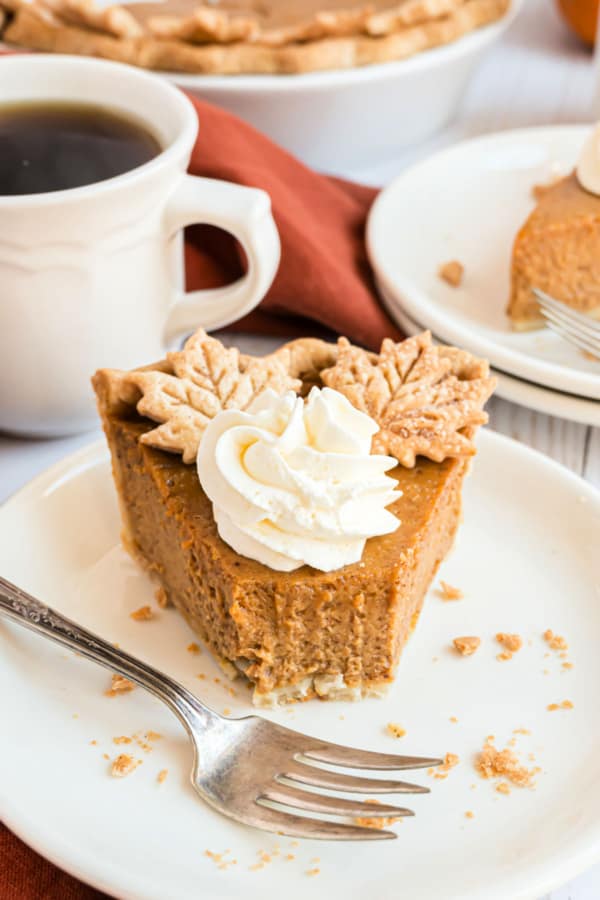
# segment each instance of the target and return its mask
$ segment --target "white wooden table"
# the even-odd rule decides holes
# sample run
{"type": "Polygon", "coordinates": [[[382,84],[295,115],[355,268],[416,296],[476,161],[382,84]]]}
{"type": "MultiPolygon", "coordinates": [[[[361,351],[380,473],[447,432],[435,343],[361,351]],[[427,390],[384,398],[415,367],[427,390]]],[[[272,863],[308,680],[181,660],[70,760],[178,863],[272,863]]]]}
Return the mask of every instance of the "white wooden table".
{"type": "MultiPolygon", "coordinates": [[[[593,119],[594,69],[591,57],[567,35],[554,10],[552,0],[525,0],[525,8],[504,39],[486,59],[472,82],[458,117],[442,134],[391,162],[364,170],[344,173],[351,177],[376,184],[384,184],[410,162],[456,140],[495,130],[539,124],[587,122],[593,119]]],[[[551,456],[600,488],[600,430],[539,414],[498,399],[493,399],[490,406],[492,427],[551,456]]],[[[100,436],[99,431],[73,437],[48,441],[27,441],[0,435],[0,502],[49,465],[100,436]]],[[[549,895],[543,900],[600,900],[600,865],[549,895]]],[[[274,345],[269,338],[240,339],[246,350],[266,353],[274,345]]]]}

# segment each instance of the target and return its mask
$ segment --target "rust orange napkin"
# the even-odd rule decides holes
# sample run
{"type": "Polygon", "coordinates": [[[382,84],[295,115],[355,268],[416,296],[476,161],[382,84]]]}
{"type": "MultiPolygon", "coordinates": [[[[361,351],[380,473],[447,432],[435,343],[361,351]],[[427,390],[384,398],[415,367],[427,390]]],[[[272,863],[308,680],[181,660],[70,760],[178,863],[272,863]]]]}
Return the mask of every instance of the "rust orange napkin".
{"type": "MultiPolygon", "coordinates": [[[[282,245],[281,265],[274,284],[259,308],[233,327],[237,330],[292,336],[318,333],[321,329],[342,334],[370,348],[377,348],[384,336],[401,337],[397,328],[393,325],[376,298],[364,244],[364,223],[377,190],[315,173],[250,126],[225,111],[190,97],[200,118],[200,131],[189,169],[191,173],[263,188],[270,194],[282,245]]],[[[0,823],[0,899],[5,900],[101,900],[105,895],[80,883],[40,857],[0,823]]],[[[187,289],[220,286],[233,280],[243,273],[243,259],[234,241],[218,229],[194,225],[186,234],[187,289]]]]}
{"type": "MultiPolygon", "coordinates": [[[[364,230],[367,213],[377,191],[372,188],[317,174],[249,125],[224,110],[190,97],[197,110],[201,127],[188,171],[197,174],[262,188],[269,193],[282,244],[281,264],[273,286],[257,310],[235,325],[235,330],[287,335],[314,334],[319,327],[348,336],[353,341],[377,350],[384,336],[401,337],[377,299],[365,250],[364,230]]],[[[187,232],[186,249],[188,288],[223,285],[239,276],[244,269],[233,241],[215,229],[194,226],[187,232]]]]}

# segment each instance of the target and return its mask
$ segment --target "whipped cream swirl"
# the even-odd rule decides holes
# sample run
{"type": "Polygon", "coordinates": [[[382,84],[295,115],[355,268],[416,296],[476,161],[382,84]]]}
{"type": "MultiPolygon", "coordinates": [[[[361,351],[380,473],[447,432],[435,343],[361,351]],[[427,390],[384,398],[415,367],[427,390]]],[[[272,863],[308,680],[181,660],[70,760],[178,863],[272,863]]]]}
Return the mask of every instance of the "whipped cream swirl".
{"type": "Polygon", "coordinates": [[[584,143],[576,170],[576,176],[581,186],[590,193],[600,196],[600,123],[593,130],[584,143]]]}
{"type": "Polygon", "coordinates": [[[354,408],[344,396],[333,389],[313,387],[306,401],[290,391],[282,397],[269,390],[264,392],[246,412],[228,409],[217,414],[207,426],[198,450],[197,467],[200,483],[213,504],[214,515],[221,538],[237,552],[279,571],[291,571],[306,564],[322,571],[331,571],[360,560],[367,538],[394,532],[400,523],[385,507],[402,496],[395,480],[384,473],[398,464],[393,457],[370,454],[371,438],[379,427],[369,416],[354,408]]]}

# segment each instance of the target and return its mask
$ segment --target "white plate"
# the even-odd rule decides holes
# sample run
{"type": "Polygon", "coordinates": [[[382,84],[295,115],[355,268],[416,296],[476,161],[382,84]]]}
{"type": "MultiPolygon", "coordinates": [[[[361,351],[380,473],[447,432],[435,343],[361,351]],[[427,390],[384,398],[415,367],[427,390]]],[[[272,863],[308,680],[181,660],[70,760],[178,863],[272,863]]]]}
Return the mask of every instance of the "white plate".
{"type": "MultiPolygon", "coordinates": [[[[311,702],[273,713],[271,717],[301,730],[350,745],[415,753],[458,752],[461,762],[442,782],[421,774],[432,794],[409,799],[418,815],[398,825],[399,841],[356,845],[291,841],[238,826],[202,805],[187,782],[192,756],[182,729],[166,709],[142,690],[111,699],[103,695],[108,679],[106,671],[0,619],[0,666],[2,733],[0,744],[0,817],[33,847],[67,870],[118,897],[138,900],[261,899],[282,895],[290,900],[377,897],[381,900],[441,900],[521,900],[538,897],[600,858],[600,586],[600,496],[587,484],[544,457],[494,433],[482,433],[478,457],[465,491],[465,517],[457,547],[440,574],[465,592],[462,602],[443,603],[433,590],[387,699],[352,704],[311,702]],[[503,746],[522,725],[532,734],[518,737],[517,748],[524,761],[531,751],[543,769],[535,790],[517,790],[503,797],[474,773],[473,758],[489,733],[503,746]],[[104,756],[129,749],[113,745],[112,737],[150,728],[164,735],[149,755],[134,749],[145,763],[125,779],[111,779],[104,756]],[[550,657],[540,634],[548,627],[567,636],[574,668],[566,672],[555,654],[550,657]],[[496,631],[520,632],[526,645],[510,662],[496,662],[496,631]],[[453,636],[479,634],[483,645],[473,658],[460,658],[448,648],[453,636]],[[205,853],[230,850],[239,863],[222,872],[205,853]],[[260,871],[250,871],[261,850],[272,851],[278,844],[282,854],[260,871]],[[390,720],[408,729],[402,741],[394,741],[384,730],[390,720]],[[574,710],[549,713],[548,703],[572,699],[574,710]],[[159,786],[156,773],[167,767],[168,780],[159,786]],[[315,878],[305,873],[317,866],[322,872],[315,878]]],[[[106,450],[97,444],[54,466],[0,509],[0,572],[76,619],[175,676],[219,710],[230,708],[234,715],[250,712],[247,690],[237,687],[235,698],[212,679],[220,674],[205,651],[200,657],[186,652],[192,634],[174,610],[160,610],[156,621],[135,623],[128,613],[153,599],[152,584],[118,547],[119,523],[106,450]]]]}
{"type": "Polygon", "coordinates": [[[382,286],[400,298],[407,314],[433,330],[440,338],[488,358],[493,365],[503,371],[538,384],[600,400],[600,366],[546,329],[525,333],[511,332],[505,310],[509,292],[510,255],[515,234],[533,207],[532,185],[548,180],[555,165],[567,172],[575,164],[587,129],[579,126],[558,126],[504,132],[461,143],[407,170],[377,198],[368,220],[367,241],[370,258],[382,286]],[[438,265],[450,259],[459,259],[465,266],[465,276],[460,288],[451,288],[437,276],[438,265]]]}
{"type": "MultiPolygon", "coordinates": [[[[494,394],[507,400],[548,415],[555,416],[588,425],[600,427],[600,402],[545,388],[492,369],[498,383],[494,394]]],[[[401,301],[396,299],[379,284],[378,289],[383,302],[392,317],[407,335],[412,335],[423,331],[423,326],[410,317],[404,312],[401,301]]]]}

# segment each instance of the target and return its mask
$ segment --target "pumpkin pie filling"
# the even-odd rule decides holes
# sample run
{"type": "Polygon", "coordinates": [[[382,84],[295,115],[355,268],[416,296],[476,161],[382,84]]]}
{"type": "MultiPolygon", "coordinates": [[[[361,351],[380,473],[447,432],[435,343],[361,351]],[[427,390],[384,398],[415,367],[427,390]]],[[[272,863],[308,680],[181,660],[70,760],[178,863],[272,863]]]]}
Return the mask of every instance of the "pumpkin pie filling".
{"type": "MultiPolygon", "coordinates": [[[[511,290],[507,311],[513,327],[520,331],[543,327],[545,322],[532,290],[537,288],[578,311],[600,319],[600,195],[584,187],[576,171],[537,192],[537,205],[516,235],[512,253],[511,272],[511,290]]],[[[589,138],[600,140],[600,129],[597,135],[593,134],[589,138]]]]}
{"type": "MultiPolygon", "coordinates": [[[[156,421],[139,414],[140,398],[123,391],[123,381],[115,392],[114,373],[100,372],[93,378],[112,459],[113,473],[122,511],[124,545],[156,579],[170,601],[231,674],[243,674],[254,686],[254,702],[261,705],[313,697],[354,699],[382,692],[392,679],[400,654],[417,622],[426,592],[438,567],[451,546],[460,520],[462,482],[469,464],[469,455],[449,457],[438,462],[418,455],[413,466],[399,465],[387,472],[403,493],[387,509],[399,519],[394,531],[367,539],[360,560],[332,571],[320,571],[304,564],[292,571],[279,571],[238,553],[220,537],[211,501],[201,487],[195,465],[183,462],[182,456],[144,443],[156,429],[156,421]]],[[[480,397],[489,396],[494,382],[480,371],[480,397]]],[[[475,426],[464,430],[474,434],[475,426]]]]}

